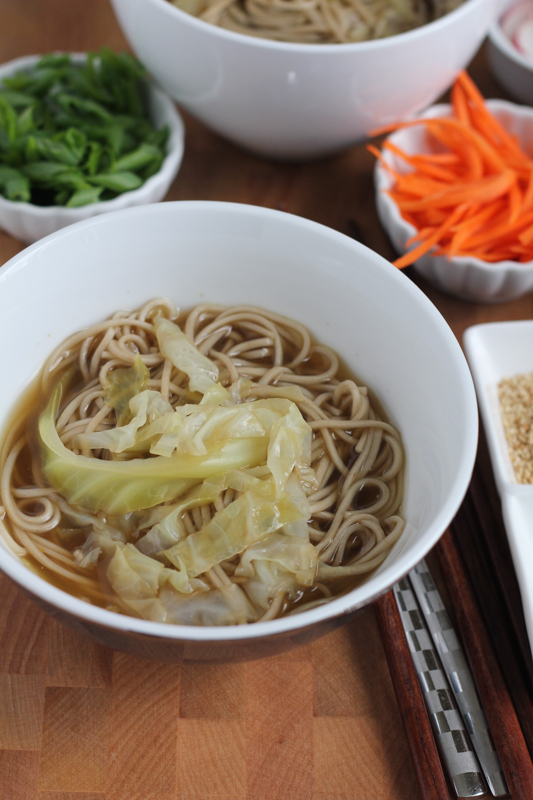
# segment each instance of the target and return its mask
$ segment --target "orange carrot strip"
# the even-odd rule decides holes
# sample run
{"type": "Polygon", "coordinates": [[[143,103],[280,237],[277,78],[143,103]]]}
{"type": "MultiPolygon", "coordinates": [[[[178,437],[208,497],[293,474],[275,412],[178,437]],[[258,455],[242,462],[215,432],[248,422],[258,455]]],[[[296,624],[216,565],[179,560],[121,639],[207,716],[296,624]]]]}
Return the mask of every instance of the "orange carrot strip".
{"type": "MultiPolygon", "coordinates": [[[[451,100],[453,116],[424,118],[381,128],[379,134],[423,123],[428,142],[436,151],[431,153],[406,153],[392,141],[386,140],[382,146],[406,164],[405,169],[395,176],[395,183],[389,192],[404,218],[417,230],[406,246],[416,246],[394,263],[400,268],[412,263],[429,251],[447,255],[470,255],[491,262],[502,260],[533,261],[533,159],[524,153],[517,138],[509,133],[489,110],[481,94],[466,73],[460,73],[452,89],[451,100]]],[[[379,152],[374,147],[374,154],[380,158],[379,152]]]]}
{"type": "Polygon", "coordinates": [[[533,205],[533,164],[530,168],[530,173],[529,178],[526,190],[523,199],[523,209],[527,209],[533,205]]]}
{"type": "MultiPolygon", "coordinates": [[[[449,152],[444,152],[442,153],[433,153],[417,154],[412,156],[413,159],[419,160],[425,162],[453,166],[457,165],[459,163],[459,159],[456,154],[449,152]]],[[[385,141],[384,146],[387,145],[385,141]]]]}
{"type": "Polygon", "coordinates": [[[367,145],[367,150],[373,154],[381,163],[385,169],[389,171],[396,178],[399,174],[387,161],[384,157],[381,151],[380,151],[372,144],[367,145]]]}
{"type": "Polygon", "coordinates": [[[402,192],[413,197],[424,197],[428,195],[432,195],[438,192],[454,188],[453,184],[439,182],[416,173],[406,173],[408,174],[398,176],[396,183],[396,191],[402,192]]]}
{"type": "Polygon", "coordinates": [[[521,211],[523,196],[518,183],[515,182],[509,189],[509,212],[508,219],[510,226],[516,221],[521,211]]]}
{"type": "MultiPolygon", "coordinates": [[[[432,136],[442,145],[460,157],[460,165],[456,171],[457,176],[467,180],[478,179],[484,174],[485,168],[482,155],[476,143],[466,140],[461,130],[457,130],[436,126],[432,126],[432,136]]],[[[501,166],[491,166],[493,171],[501,171],[506,165],[502,161],[501,166]]]]}
{"type": "MultiPolygon", "coordinates": [[[[464,126],[457,120],[442,117],[444,118],[433,118],[426,120],[427,127],[432,133],[439,129],[441,134],[452,131],[461,136],[470,143],[476,146],[481,156],[484,157],[488,165],[497,170],[505,169],[506,164],[494,147],[489,143],[475,130],[464,126]]],[[[466,142],[462,142],[462,147],[464,148],[466,142]]]]}
{"type": "Polygon", "coordinates": [[[462,87],[458,80],[456,81],[453,86],[451,93],[451,102],[455,117],[469,127],[471,123],[467,100],[462,87]]]}
{"type": "Polygon", "coordinates": [[[522,155],[524,155],[515,137],[511,136],[491,113],[486,106],[485,101],[479,90],[475,85],[466,72],[462,71],[457,78],[457,82],[471,102],[478,115],[477,123],[482,118],[495,138],[494,142],[499,145],[505,145],[513,152],[522,155]]]}
{"type": "Polygon", "coordinates": [[[531,225],[518,235],[519,241],[524,245],[530,245],[533,241],[533,225],[531,225]]]}
{"type": "Polygon", "coordinates": [[[440,239],[445,231],[455,224],[465,210],[465,206],[458,206],[444,223],[430,236],[425,241],[392,263],[398,268],[401,269],[412,264],[431,249],[440,239]]]}
{"type": "Polygon", "coordinates": [[[471,204],[478,201],[489,202],[496,199],[507,192],[516,180],[515,174],[510,170],[506,170],[499,175],[491,175],[478,181],[473,181],[468,185],[461,185],[443,190],[435,194],[419,200],[408,200],[403,203],[404,208],[412,211],[430,206],[443,208],[455,206],[460,203],[471,204]]]}
{"type": "Polygon", "coordinates": [[[488,221],[495,217],[500,210],[504,207],[504,203],[495,203],[485,207],[474,216],[468,218],[468,211],[464,217],[461,226],[457,226],[450,246],[450,250],[457,250],[472,236],[478,233],[488,221]]]}
{"type": "Polygon", "coordinates": [[[529,222],[533,223],[533,212],[529,217],[510,225],[507,219],[495,225],[496,220],[493,220],[488,228],[476,234],[472,235],[469,241],[469,246],[474,247],[482,247],[487,240],[493,241],[495,247],[502,241],[507,240],[516,241],[516,237],[529,222]]]}
{"type": "Polygon", "coordinates": [[[435,229],[435,227],[426,227],[419,230],[416,234],[409,238],[406,242],[406,247],[409,247],[419,241],[424,240],[428,236],[430,236],[435,229]]]}
{"type": "Polygon", "coordinates": [[[432,177],[448,182],[453,182],[454,176],[452,172],[432,163],[425,163],[420,156],[414,156],[406,153],[389,140],[383,144],[384,149],[389,150],[412,166],[418,167],[418,171],[432,177]]]}

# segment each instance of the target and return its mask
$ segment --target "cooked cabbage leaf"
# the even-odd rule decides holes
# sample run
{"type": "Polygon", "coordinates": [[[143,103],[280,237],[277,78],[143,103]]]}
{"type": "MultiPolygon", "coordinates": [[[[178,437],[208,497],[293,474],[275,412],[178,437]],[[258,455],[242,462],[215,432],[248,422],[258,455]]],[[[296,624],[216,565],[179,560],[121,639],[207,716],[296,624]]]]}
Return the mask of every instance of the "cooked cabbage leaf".
{"type": "Polygon", "coordinates": [[[189,575],[196,576],[205,572],[215,565],[234,556],[285,525],[302,519],[304,512],[294,504],[285,492],[278,498],[273,477],[259,482],[222,510],[216,513],[208,524],[164,552],[165,556],[174,564],[178,558],[182,561],[189,575]]]}
{"type": "Polygon", "coordinates": [[[279,531],[271,534],[263,540],[245,551],[234,574],[250,578],[246,584],[246,593],[257,607],[266,610],[274,597],[281,592],[292,598],[304,587],[313,585],[317,569],[317,550],[310,542],[286,534],[286,527],[279,531]]]}
{"type": "Polygon", "coordinates": [[[195,591],[208,591],[209,587],[205,582],[194,578],[190,580],[183,566],[177,565],[177,569],[170,569],[158,561],[142,553],[131,543],[124,545],[117,543],[114,553],[107,567],[107,577],[113,589],[124,602],[129,603],[133,601],[157,597],[160,587],[168,581],[175,590],[186,594],[190,594],[195,591]]]}
{"type": "Polygon", "coordinates": [[[214,589],[204,593],[196,593],[192,595],[185,595],[172,590],[168,584],[162,587],[159,596],[159,603],[165,613],[165,621],[177,624],[211,626],[243,624],[257,620],[258,614],[240,587],[233,583],[220,589],[214,589]]]}
{"type": "Polygon", "coordinates": [[[273,532],[266,538],[247,549],[241,558],[240,563],[236,570],[236,574],[254,578],[256,562],[261,561],[274,562],[288,572],[293,573],[299,585],[306,586],[312,585],[316,574],[317,564],[317,548],[309,542],[293,536],[287,535],[283,532],[273,532]]]}
{"type": "Polygon", "coordinates": [[[201,579],[189,578],[182,564],[176,569],[171,569],[138,551],[134,545],[117,543],[106,572],[110,585],[123,603],[141,617],[155,621],[163,621],[184,624],[237,624],[250,621],[256,617],[256,613],[243,591],[235,585],[213,590],[201,579]]]}
{"type": "Polygon", "coordinates": [[[90,511],[102,510],[114,514],[122,514],[154,506],[175,499],[194,485],[217,473],[259,465],[266,460],[268,439],[259,437],[251,437],[213,442],[208,448],[205,456],[196,456],[175,454],[171,457],[135,458],[128,461],[106,461],[75,454],[63,445],[56,430],[55,421],[61,399],[72,377],[69,370],[57,385],[46,408],[39,418],[38,427],[42,471],[45,478],[69,503],[82,505],[90,511]]]}
{"type": "Polygon", "coordinates": [[[219,374],[217,366],[209,359],[200,353],[196,346],[190,341],[177,325],[162,316],[158,316],[154,323],[160,351],[167,358],[172,362],[175,367],[189,376],[189,388],[193,391],[197,391],[204,395],[218,379],[219,374]]]}
{"type": "Polygon", "coordinates": [[[160,392],[149,390],[145,390],[130,399],[129,403],[130,415],[130,420],[127,424],[102,431],[98,431],[87,434],[79,434],[76,438],[76,442],[80,448],[99,449],[107,449],[115,453],[121,453],[128,450],[148,450],[153,436],[159,434],[171,428],[174,420],[174,413],[171,405],[164,400],[160,392]],[[163,417],[164,424],[160,425],[163,417]]]}
{"type": "Polygon", "coordinates": [[[131,415],[129,404],[131,399],[147,388],[150,375],[149,371],[138,353],[132,367],[115,369],[109,373],[103,384],[104,392],[104,402],[115,410],[117,425],[122,426],[129,422],[131,415]]]}
{"type": "Polygon", "coordinates": [[[207,479],[199,486],[193,488],[182,497],[179,503],[155,508],[148,517],[142,522],[141,527],[151,529],[136,544],[136,548],[149,555],[156,555],[170,548],[179,541],[186,538],[186,532],[181,519],[185,511],[214,502],[219,495],[228,488],[232,488],[239,492],[243,492],[256,485],[260,485],[260,481],[245,470],[232,470],[228,472],[219,474],[207,479]]]}
{"type": "MultiPolygon", "coordinates": [[[[283,399],[280,404],[287,404],[288,408],[285,414],[273,422],[271,429],[267,460],[267,464],[274,478],[278,495],[282,492],[290,475],[297,464],[309,465],[311,457],[311,428],[305,421],[296,405],[283,399]]],[[[267,403],[273,400],[257,401],[267,403]]]]}

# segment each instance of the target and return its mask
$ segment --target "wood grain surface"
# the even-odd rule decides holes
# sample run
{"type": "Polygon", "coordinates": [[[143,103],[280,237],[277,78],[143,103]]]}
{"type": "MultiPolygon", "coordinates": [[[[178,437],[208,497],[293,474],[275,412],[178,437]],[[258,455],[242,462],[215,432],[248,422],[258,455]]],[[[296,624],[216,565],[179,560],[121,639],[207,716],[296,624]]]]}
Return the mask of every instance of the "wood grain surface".
{"type": "MultiPolygon", "coordinates": [[[[62,627],[27,600],[7,579],[0,577],[0,800],[196,800],[245,798],[249,800],[419,800],[418,787],[372,606],[364,610],[354,622],[319,641],[284,656],[246,664],[178,666],[148,662],[102,648],[62,627]]],[[[253,157],[222,140],[186,114],[186,147],[183,165],[166,199],[210,199],[243,202],[287,210],[354,236],[388,259],[394,253],[379,225],[374,206],[372,177],[373,159],[361,144],[338,156],[306,164],[281,164],[253,157]]],[[[107,0],[0,0],[0,63],[22,55],[57,50],[87,50],[106,45],[120,50],[127,47],[107,0]]],[[[467,326],[484,321],[533,317],[533,295],[505,305],[481,306],[447,298],[408,272],[440,309],[459,339],[467,326]]],[[[489,76],[482,51],[470,71],[486,96],[505,96],[489,76]]],[[[24,247],[0,231],[0,265],[24,247]]]]}

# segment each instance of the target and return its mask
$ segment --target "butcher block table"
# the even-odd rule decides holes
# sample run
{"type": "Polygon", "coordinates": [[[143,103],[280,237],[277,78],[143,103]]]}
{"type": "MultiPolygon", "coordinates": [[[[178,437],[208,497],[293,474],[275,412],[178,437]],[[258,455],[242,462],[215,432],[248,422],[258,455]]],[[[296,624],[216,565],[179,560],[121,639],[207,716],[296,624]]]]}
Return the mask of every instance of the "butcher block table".
{"type": "MultiPolygon", "coordinates": [[[[420,794],[373,607],[366,608],[353,622],[313,644],[267,660],[225,665],[175,665],[145,661],[95,645],[46,616],[5,578],[0,578],[0,800],[245,800],[418,800],[420,794]]],[[[338,156],[306,164],[280,164],[256,158],[227,143],[185,114],[186,142],[184,163],[166,199],[171,200],[206,199],[254,204],[280,209],[317,221],[356,238],[389,260],[394,255],[375,213],[372,179],[373,159],[362,144],[338,156]]],[[[84,51],[107,46],[119,50],[127,47],[107,0],[0,0],[0,63],[24,55],[60,50],[84,51]]],[[[533,295],[509,304],[482,306],[450,299],[420,281],[421,286],[445,317],[460,341],[464,328],[477,322],[533,318],[533,295]]],[[[482,50],[469,70],[486,96],[503,96],[488,72],[482,50]]],[[[0,264],[23,249],[19,242],[0,232],[0,264]]]]}

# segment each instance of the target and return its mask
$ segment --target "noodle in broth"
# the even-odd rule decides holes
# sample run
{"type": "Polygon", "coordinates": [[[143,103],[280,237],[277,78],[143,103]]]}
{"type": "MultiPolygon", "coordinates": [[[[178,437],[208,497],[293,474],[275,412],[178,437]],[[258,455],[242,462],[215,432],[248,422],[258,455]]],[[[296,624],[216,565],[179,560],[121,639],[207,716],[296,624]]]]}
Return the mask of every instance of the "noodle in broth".
{"type": "Polygon", "coordinates": [[[330,348],[314,343],[303,325],[270,312],[247,306],[228,308],[205,304],[180,317],[181,330],[213,366],[217,379],[202,398],[182,362],[178,368],[160,343],[162,326],[179,317],[172,303],[157,298],[135,312],[119,311],[107,320],[70,337],[49,357],[40,379],[38,403],[33,396],[9,433],[0,452],[0,538],[4,545],[50,581],[85,600],[116,611],[153,620],[187,624],[235,624],[266,620],[312,608],[353,588],[381,564],[404,529],[399,511],[403,493],[403,449],[398,431],[381,418],[366,388],[341,375],[338,358],[330,348]],[[171,455],[138,454],[133,446],[119,453],[98,446],[98,436],[122,435],[135,424],[130,405],[108,404],[113,374],[115,389],[138,381],[134,403],[144,396],[165,407],[166,416],[153,417],[152,426],[175,420],[176,410],[196,414],[221,414],[218,437],[226,419],[257,408],[259,417],[276,418],[272,430],[279,430],[277,444],[301,437],[301,452],[290,462],[282,492],[260,455],[253,463],[184,488],[185,507],[170,493],[162,503],[144,507],[129,483],[123,489],[93,488],[108,494],[101,503],[87,492],[88,508],[71,500],[85,488],[81,479],[73,490],[67,468],[66,498],[58,488],[55,455],[43,457],[44,420],[58,386],[64,384],[60,407],[51,420],[66,454],[89,468],[119,470],[138,464],[170,463],[171,455]],[[250,497],[244,544],[236,540],[231,520],[250,497]],[[263,512],[262,530],[254,535],[255,519],[263,512]],[[288,418],[294,428],[282,428],[288,418]],[[280,516],[273,524],[272,508],[280,516]]]}
{"type": "Polygon", "coordinates": [[[419,27],[443,16],[461,4],[461,0],[371,0],[171,0],[176,7],[207,22],[235,32],[262,38],[298,43],[350,43],[388,37],[419,27]]]}

